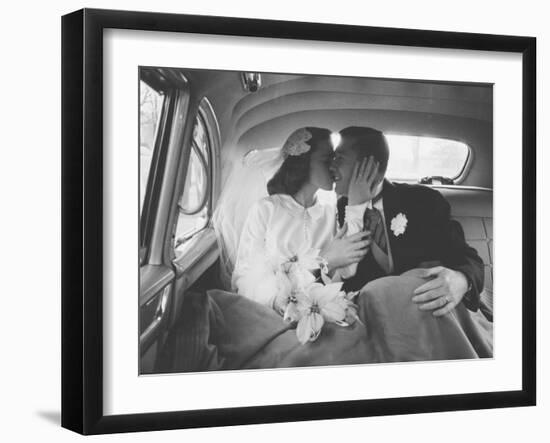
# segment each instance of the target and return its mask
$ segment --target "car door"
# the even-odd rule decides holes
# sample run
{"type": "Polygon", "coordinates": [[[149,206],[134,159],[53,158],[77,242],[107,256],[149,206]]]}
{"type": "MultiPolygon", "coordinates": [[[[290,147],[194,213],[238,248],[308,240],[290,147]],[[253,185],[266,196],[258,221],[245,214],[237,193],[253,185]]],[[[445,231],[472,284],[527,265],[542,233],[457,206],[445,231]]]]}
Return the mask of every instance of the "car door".
{"type": "Polygon", "coordinates": [[[140,135],[140,195],[139,264],[140,268],[139,327],[140,374],[153,371],[159,350],[162,346],[168,327],[174,290],[174,271],[170,261],[165,258],[164,238],[166,237],[175,177],[185,139],[186,122],[189,110],[189,89],[184,79],[175,77],[168,71],[160,69],[142,68],[140,72],[140,135]]]}
{"type": "MultiPolygon", "coordinates": [[[[147,175],[140,222],[140,294],[139,298],[140,350],[140,373],[154,372],[168,332],[176,323],[186,291],[214,264],[218,257],[217,243],[211,220],[218,191],[220,135],[215,114],[208,100],[190,86],[182,71],[157,68],[141,68],[142,83],[152,88],[157,87],[164,99],[155,134],[154,149],[148,173],[143,173],[142,180],[147,175]]],[[[147,128],[140,124],[143,135],[140,140],[148,135],[147,128]]],[[[149,112],[148,104],[143,104],[143,113],[149,112]]],[[[148,167],[146,159],[142,166],[148,167]]]]}

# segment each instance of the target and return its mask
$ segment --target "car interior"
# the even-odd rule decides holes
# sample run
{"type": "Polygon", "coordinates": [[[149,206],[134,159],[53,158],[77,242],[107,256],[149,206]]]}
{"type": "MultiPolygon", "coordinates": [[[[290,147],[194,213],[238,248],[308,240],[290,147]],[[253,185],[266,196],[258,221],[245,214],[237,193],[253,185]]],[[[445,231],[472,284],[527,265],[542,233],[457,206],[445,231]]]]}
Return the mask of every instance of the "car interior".
{"type": "Polygon", "coordinates": [[[222,250],[225,233],[216,227],[215,212],[222,196],[241,192],[229,178],[248,153],[280,147],[292,131],[303,126],[324,127],[336,132],[347,126],[368,126],[381,130],[387,136],[390,148],[390,162],[387,175],[390,180],[424,184],[438,189],[451,205],[452,217],[461,223],[467,242],[477,250],[485,265],[485,288],[482,294],[483,314],[492,321],[493,303],[492,283],[493,87],[487,84],[292,74],[262,73],[155,67],[141,67],[139,74],[140,116],[140,211],[139,265],[140,269],[139,320],[140,374],[163,373],[174,358],[184,359],[192,357],[177,354],[172,334],[185,320],[186,301],[188,294],[216,288],[231,290],[223,273],[222,250]]]}

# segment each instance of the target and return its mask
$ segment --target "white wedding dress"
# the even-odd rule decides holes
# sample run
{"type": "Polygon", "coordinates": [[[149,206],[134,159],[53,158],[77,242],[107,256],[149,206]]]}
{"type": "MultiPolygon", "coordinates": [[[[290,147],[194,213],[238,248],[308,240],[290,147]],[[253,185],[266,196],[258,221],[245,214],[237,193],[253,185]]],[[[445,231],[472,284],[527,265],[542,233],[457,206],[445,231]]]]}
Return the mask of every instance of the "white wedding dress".
{"type": "Polygon", "coordinates": [[[261,199],[251,207],[242,230],[232,280],[233,289],[240,294],[261,304],[271,307],[276,296],[281,289],[277,280],[276,270],[285,262],[297,262],[305,269],[312,271],[319,268],[319,253],[333,238],[336,231],[336,210],[334,205],[317,200],[313,206],[306,208],[301,205],[289,195],[276,194],[261,199]]]}

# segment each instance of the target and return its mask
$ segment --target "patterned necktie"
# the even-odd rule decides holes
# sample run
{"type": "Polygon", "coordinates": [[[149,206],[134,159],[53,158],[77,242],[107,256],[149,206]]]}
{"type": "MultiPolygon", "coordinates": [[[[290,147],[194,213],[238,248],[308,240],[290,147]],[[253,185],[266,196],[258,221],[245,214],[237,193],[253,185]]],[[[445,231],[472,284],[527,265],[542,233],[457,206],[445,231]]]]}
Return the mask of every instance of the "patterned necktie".
{"type": "Polygon", "coordinates": [[[385,228],[383,218],[379,210],[373,207],[374,208],[366,208],[364,216],[364,229],[370,231],[372,234],[372,239],[381,250],[387,255],[387,245],[385,232],[385,228]]]}
{"type": "Polygon", "coordinates": [[[372,240],[371,249],[373,258],[382,270],[388,275],[391,271],[391,267],[385,230],[385,225],[384,220],[380,211],[374,207],[372,208],[366,208],[364,216],[364,229],[370,231],[372,235],[372,240]]]}

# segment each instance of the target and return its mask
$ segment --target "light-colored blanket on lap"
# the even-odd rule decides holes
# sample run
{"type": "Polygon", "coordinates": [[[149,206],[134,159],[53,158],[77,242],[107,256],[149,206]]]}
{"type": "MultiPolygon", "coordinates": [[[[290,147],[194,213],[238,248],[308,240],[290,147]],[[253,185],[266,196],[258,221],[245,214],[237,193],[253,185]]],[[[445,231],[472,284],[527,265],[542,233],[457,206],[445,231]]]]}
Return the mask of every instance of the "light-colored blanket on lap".
{"type": "MultiPolygon", "coordinates": [[[[348,328],[326,323],[317,341],[303,345],[298,342],[294,326],[286,323],[273,310],[233,293],[217,290],[196,296],[206,298],[205,309],[215,310],[216,315],[202,313],[199,317],[209,319],[209,325],[192,329],[201,333],[184,341],[192,350],[177,350],[185,355],[201,355],[201,361],[208,360],[203,349],[216,353],[217,364],[209,366],[206,370],[318,366],[407,361],[466,359],[492,356],[492,325],[479,313],[473,314],[461,304],[445,317],[434,317],[430,312],[420,311],[412,301],[412,291],[425,282],[414,270],[401,276],[386,277],[371,282],[362,289],[357,301],[361,321],[348,328]]],[[[184,368],[173,367],[174,372],[184,368]]]]}
{"type": "Polygon", "coordinates": [[[224,369],[291,367],[346,364],[368,363],[371,358],[367,346],[366,330],[359,324],[346,328],[331,324],[326,325],[316,342],[303,345],[298,342],[294,325],[285,323],[281,317],[272,310],[240,296],[222,291],[210,291],[209,295],[224,313],[223,332],[219,334],[218,351],[225,359],[224,369]]]}
{"type": "Polygon", "coordinates": [[[434,317],[431,311],[422,311],[412,300],[412,292],[426,281],[419,276],[417,269],[401,275],[385,277],[371,282],[362,289],[358,300],[360,316],[366,326],[370,344],[376,355],[376,360],[384,362],[438,360],[483,358],[492,357],[492,325],[480,312],[472,313],[461,303],[446,316],[434,317]]]}

